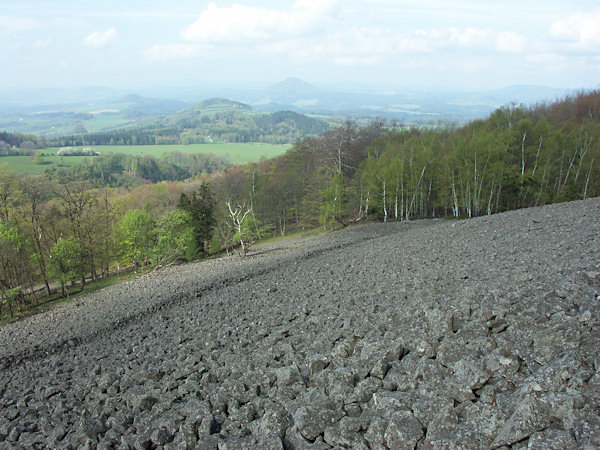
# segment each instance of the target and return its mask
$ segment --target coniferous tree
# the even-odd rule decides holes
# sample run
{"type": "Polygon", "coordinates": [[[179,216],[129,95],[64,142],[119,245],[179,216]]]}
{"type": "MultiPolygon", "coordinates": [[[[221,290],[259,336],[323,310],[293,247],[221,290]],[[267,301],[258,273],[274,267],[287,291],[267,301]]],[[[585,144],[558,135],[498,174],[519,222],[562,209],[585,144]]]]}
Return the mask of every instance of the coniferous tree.
{"type": "Polygon", "coordinates": [[[192,193],[191,198],[184,193],[181,194],[177,207],[189,213],[196,244],[199,251],[203,252],[207,251],[213,232],[216,222],[215,215],[214,215],[216,203],[213,195],[206,183],[202,183],[198,191],[192,193]]]}

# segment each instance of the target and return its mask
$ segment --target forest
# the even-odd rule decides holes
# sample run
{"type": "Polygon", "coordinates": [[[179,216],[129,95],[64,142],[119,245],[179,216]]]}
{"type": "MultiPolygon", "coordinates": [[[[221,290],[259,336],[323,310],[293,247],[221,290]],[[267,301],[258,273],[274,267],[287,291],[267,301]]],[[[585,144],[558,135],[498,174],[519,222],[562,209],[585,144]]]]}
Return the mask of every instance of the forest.
{"type": "Polygon", "coordinates": [[[221,169],[232,166],[227,159],[210,153],[201,153],[189,154],[178,151],[174,151],[159,157],[151,155],[130,155],[118,153],[99,154],[71,167],[52,167],[45,170],[45,176],[55,181],[75,180],[86,181],[106,187],[121,187],[130,188],[138,185],[163,181],[181,181],[199,174],[209,174],[221,169]]]}
{"type": "Polygon", "coordinates": [[[234,143],[257,142],[275,144],[288,144],[307,136],[321,133],[329,128],[329,124],[323,120],[310,117],[290,111],[283,111],[267,114],[254,112],[248,105],[217,98],[203,101],[185,110],[157,119],[149,120],[137,126],[102,132],[55,138],[52,144],[56,146],[104,145],[156,145],[197,144],[213,142],[227,142],[234,143]]]}
{"type": "Polygon", "coordinates": [[[508,104],[485,118],[460,127],[406,128],[375,121],[361,128],[350,122],[329,129],[316,136],[300,139],[281,157],[250,164],[223,168],[214,160],[214,170],[204,170],[183,181],[156,181],[151,171],[135,174],[142,184],[119,185],[115,180],[132,168],[126,162],[106,157],[98,167],[80,167],[70,174],[20,177],[0,165],[0,313],[12,315],[47,301],[56,285],[61,296],[123,268],[142,272],[179,261],[196,259],[221,251],[237,251],[243,256],[251,243],[262,237],[318,228],[329,230],[368,220],[389,221],[428,218],[462,219],[551,203],[600,196],[600,90],[577,94],[553,103],[526,107],[508,104]],[[101,176],[82,176],[87,171],[101,170],[101,176]]]}
{"type": "Polygon", "coordinates": [[[317,135],[329,129],[330,125],[327,121],[290,111],[280,111],[267,114],[254,111],[248,105],[221,98],[211,98],[198,103],[187,109],[161,117],[144,119],[135,124],[93,132],[88,132],[83,125],[77,134],[49,138],[27,134],[0,131],[0,156],[33,155],[33,149],[52,147],[114,145],[181,145],[215,143],[249,143],[288,144],[311,135],[317,135]]]}

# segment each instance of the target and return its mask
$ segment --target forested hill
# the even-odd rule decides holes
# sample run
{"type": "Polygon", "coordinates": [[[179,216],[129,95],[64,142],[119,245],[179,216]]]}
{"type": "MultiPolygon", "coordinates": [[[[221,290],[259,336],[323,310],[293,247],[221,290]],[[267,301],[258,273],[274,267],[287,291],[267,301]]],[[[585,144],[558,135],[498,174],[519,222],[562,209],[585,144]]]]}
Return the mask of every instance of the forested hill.
{"type": "Polygon", "coordinates": [[[268,114],[255,112],[249,105],[221,98],[212,98],[198,103],[185,110],[161,118],[148,120],[133,128],[128,128],[105,132],[56,138],[56,146],[87,145],[120,145],[191,144],[220,142],[258,142],[280,144],[292,143],[307,136],[320,134],[329,128],[329,124],[325,121],[289,111],[268,114]]]}

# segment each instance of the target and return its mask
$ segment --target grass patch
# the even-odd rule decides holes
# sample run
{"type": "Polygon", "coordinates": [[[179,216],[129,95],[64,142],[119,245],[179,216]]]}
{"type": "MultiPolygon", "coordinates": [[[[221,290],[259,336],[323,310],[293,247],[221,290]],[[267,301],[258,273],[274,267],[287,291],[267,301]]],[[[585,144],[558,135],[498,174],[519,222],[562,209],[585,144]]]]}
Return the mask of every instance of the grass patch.
{"type": "MultiPolygon", "coordinates": [[[[282,145],[259,143],[223,143],[219,144],[162,145],[105,146],[91,146],[94,150],[102,154],[119,153],[135,156],[143,156],[150,155],[158,157],[177,151],[188,154],[211,153],[220,157],[225,157],[231,164],[241,164],[268,159],[281,155],[291,147],[290,145],[282,145]]],[[[35,175],[44,173],[48,168],[62,166],[71,167],[91,157],[83,156],[59,156],[55,154],[60,148],[47,148],[36,151],[44,156],[44,164],[38,164],[29,156],[14,156],[0,157],[0,164],[8,164],[8,169],[23,175],[35,175]]]]}

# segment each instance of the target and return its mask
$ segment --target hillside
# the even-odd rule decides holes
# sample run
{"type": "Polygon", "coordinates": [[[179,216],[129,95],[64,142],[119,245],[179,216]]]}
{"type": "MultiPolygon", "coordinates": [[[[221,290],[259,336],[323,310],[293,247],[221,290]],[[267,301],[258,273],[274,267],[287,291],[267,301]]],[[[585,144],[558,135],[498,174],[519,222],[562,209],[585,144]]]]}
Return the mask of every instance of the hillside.
{"type": "MultiPolygon", "coordinates": [[[[171,114],[188,107],[189,103],[171,99],[144,97],[136,94],[129,94],[106,98],[101,97],[97,98],[91,97],[86,101],[87,96],[83,94],[78,103],[63,103],[43,104],[43,97],[36,105],[25,103],[21,105],[5,105],[6,112],[0,111],[0,131],[15,132],[25,134],[33,134],[47,138],[68,135],[94,133],[134,126],[141,120],[160,115],[171,114]]],[[[52,96],[52,100],[56,101],[60,98],[52,96]]]]}
{"type": "Polygon", "coordinates": [[[143,144],[194,144],[220,142],[238,143],[247,142],[256,142],[278,144],[292,143],[299,139],[324,132],[330,125],[326,121],[309,117],[298,113],[281,111],[270,114],[256,112],[249,105],[222,98],[211,98],[195,104],[186,109],[163,117],[146,120],[135,127],[108,132],[74,136],[57,139],[57,145],[79,145],[83,142],[94,145],[111,145],[116,142],[122,145],[143,144]]]}
{"type": "Polygon", "coordinates": [[[600,263],[600,198],[596,198],[456,222],[438,220],[359,226],[340,232],[257,247],[243,262],[236,256],[181,265],[123,285],[107,288],[59,308],[0,328],[0,439],[21,447],[138,446],[265,448],[447,448],[451,447],[492,448],[514,445],[533,448],[597,448],[600,444],[600,424],[596,410],[600,397],[597,351],[600,341],[600,263]]]}

